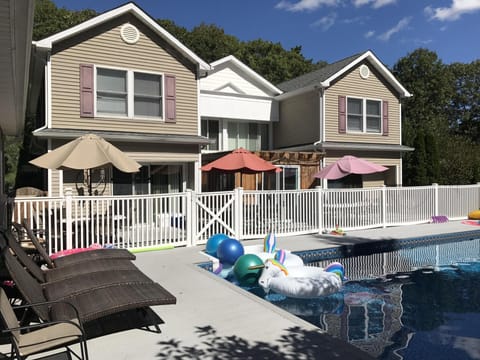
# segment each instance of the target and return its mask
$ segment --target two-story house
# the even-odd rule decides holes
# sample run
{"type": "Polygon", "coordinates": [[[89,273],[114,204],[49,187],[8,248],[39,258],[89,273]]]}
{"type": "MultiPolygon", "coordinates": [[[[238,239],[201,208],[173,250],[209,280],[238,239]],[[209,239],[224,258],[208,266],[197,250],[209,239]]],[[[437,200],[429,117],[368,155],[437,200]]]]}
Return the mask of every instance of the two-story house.
{"type": "Polygon", "coordinates": [[[401,126],[401,118],[402,98],[412,96],[398,81],[388,69],[370,50],[352,56],[326,66],[318,70],[277,85],[284,93],[278,96],[280,121],[275,125],[273,130],[274,148],[295,151],[325,151],[322,167],[329,165],[344,155],[353,155],[387,167],[386,173],[359,176],[352,175],[336,181],[329,181],[328,187],[355,186],[401,185],[402,173],[402,152],[414,150],[402,145],[401,126]]]}
{"type": "MultiPolygon", "coordinates": [[[[41,108],[39,117],[44,119],[44,124],[32,132],[36,138],[46,140],[47,150],[51,150],[87,132],[98,134],[112,143],[142,165],[139,173],[127,174],[108,166],[94,172],[94,193],[120,195],[174,192],[198,188],[200,183],[200,148],[210,142],[200,135],[199,94],[199,79],[204,76],[211,67],[164,29],[152,18],[133,3],[129,3],[102,14],[71,28],[34,43],[33,72],[32,84],[43,84],[39,92],[41,108]]],[[[64,170],[48,170],[48,195],[61,195],[64,188],[71,187],[79,193],[85,193],[82,171],[64,170]]]]}

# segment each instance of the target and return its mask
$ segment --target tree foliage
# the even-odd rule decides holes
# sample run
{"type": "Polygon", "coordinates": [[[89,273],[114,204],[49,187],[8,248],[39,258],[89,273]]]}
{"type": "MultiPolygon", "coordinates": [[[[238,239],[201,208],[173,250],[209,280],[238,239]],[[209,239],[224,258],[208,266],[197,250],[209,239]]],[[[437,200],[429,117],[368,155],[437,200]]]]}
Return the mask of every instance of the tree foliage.
{"type": "Polygon", "coordinates": [[[454,81],[453,83],[454,89],[449,111],[449,123],[452,130],[455,134],[467,137],[475,143],[480,144],[480,59],[469,64],[455,63],[449,66],[454,81]]]}
{"type": "Polygon", "coordinates": [[[72,11],[65,8],[59,8],[54,4],[52,0],[36,0],[35,4],[34,23],[32,36],[34,40],[39,40],[69,28],[93,17],[98,14],[93,10],[87,9],[79,11],[72,11]]]}
{"type": "Polygon", "coordinates": [[[480,133],[480,61],[469,64],[444,65],[435,52],[425,49],[418,49],[396,62],[393,71],[399,80],[414,96],[403,101],[402,137],[404,145],[415,147],[415,152],[405,154],[403,165],[404,185],[424,185],[432,183],[449,184],[462,184],[480,181],[479,172],[479,160],[471,156],[480,152],[480,133]]]}

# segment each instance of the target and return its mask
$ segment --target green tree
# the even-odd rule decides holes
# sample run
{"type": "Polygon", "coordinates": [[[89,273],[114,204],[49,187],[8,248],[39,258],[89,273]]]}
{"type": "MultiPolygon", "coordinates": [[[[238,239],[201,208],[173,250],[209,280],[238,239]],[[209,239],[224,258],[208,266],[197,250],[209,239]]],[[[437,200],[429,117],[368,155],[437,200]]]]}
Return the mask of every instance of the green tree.
{"type": "Polygon", "coordinates": [[[427,155],[424,129],[420,128],[419,129],[416,134],[414,142],[415,151],[414,155],[412,159],[412,169],[413,181],[411,185],[429,185],[429,182],[427,168],[427,155]]]}
{"type": "Polygon", "coordinates": [[[468,138],[475,143],[480,144],[480,59],[469,64],[455,63],[449,66],[454,82],[454,92],[450,106],[449,117],[449,123],[454,133],[468,138]]]}
{"type": "Polygon", "coordinates": [[[72,11],[65,8],[59,8],[54,4],[52,0],[36,0],[35,5],[33,32],[32,36],[34,40],[39,40],[69,28],[93,17],[98,14],[93,10],[87,9],[79,11],[72,11]]]}
{"type": "Polygon", "coordinates": [[[440,153],[434,149],[427,149],[425,142],[426,138],[429,146],[434,145],[449,132],[449,126],[447,112],[453,93],[451,72],[447,71],[446,67],[438,57],[436,53],[426,49],[418,49],[398,61],[394,66],[393,71],[400,81],[414,96],[403,101],[402,137],[405,145],[415,147],[416,144],[424,147],[424,149],[417,149],[412,153],[408,153],[404,156],[403,183],[407,185],[422,185],[432,182],[439,182],[438,175],[441,170],[436,170],[439,165],[439,158],[444,155],[443,149],[440,153]],[[429,166],[430,170],[423,176],[423,171],[429,166]]]}

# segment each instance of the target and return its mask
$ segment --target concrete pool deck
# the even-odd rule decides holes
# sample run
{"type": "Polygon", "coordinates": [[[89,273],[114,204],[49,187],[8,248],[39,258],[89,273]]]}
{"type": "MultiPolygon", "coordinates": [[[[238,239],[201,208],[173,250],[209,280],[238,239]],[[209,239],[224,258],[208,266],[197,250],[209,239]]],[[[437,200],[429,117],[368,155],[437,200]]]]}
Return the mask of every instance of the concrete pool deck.
{"type": "MultiPolygon", "coordinates": [[[[89,340],[88,344],[90,359],[297,359],[369,359],[370,357],[356,348],[322,333],[314,326],[200,268],[196,264],[209,260],[201,253],[205,246],[141,253],[137,254],[136,265],[177,297],[177,305],[158,306],[153,308],[165,322],[161,327],[161,334],[136,329],[89,340]]],[[[480,236],[480,227],[462,224],[459,220],[440,224],[427,224],[379,229],[351,231],[346,236],[308,235],[276,238],[279,247],[295,251],[328,248],[344,245],[382,240],[395,240],[436,235],[468,232],[480,236]]],[[[244,245],[260,244],[262,239],[243,241],[244,245]]]]}

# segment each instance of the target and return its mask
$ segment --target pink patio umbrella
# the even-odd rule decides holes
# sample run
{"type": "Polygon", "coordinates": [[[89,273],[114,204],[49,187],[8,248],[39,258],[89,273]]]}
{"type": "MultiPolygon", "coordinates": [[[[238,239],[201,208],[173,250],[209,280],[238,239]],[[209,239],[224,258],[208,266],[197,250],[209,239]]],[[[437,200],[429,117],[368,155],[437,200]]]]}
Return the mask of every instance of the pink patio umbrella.
{"type": "Polygon", "coordinates": [[[318,172],[313,177],[318,178],[333,180],[341,178],[351,174],[369,174],[386,171],[389,168],[379,165],[375,164],[365,160],[350,155],[348,155],[327,166],[318,172]]]}
{"type": "Polygon", "coordinates": [[[281,168],[277,167],[269,162],[261,158],[249,151],[243,148],[238,148],[230,153],[201,167],[201,171],[208,171],[215,170],[227,172],[237,172],[254,174],[254,173],[274,171],[277,172],[281,171],[281,168]]]}

